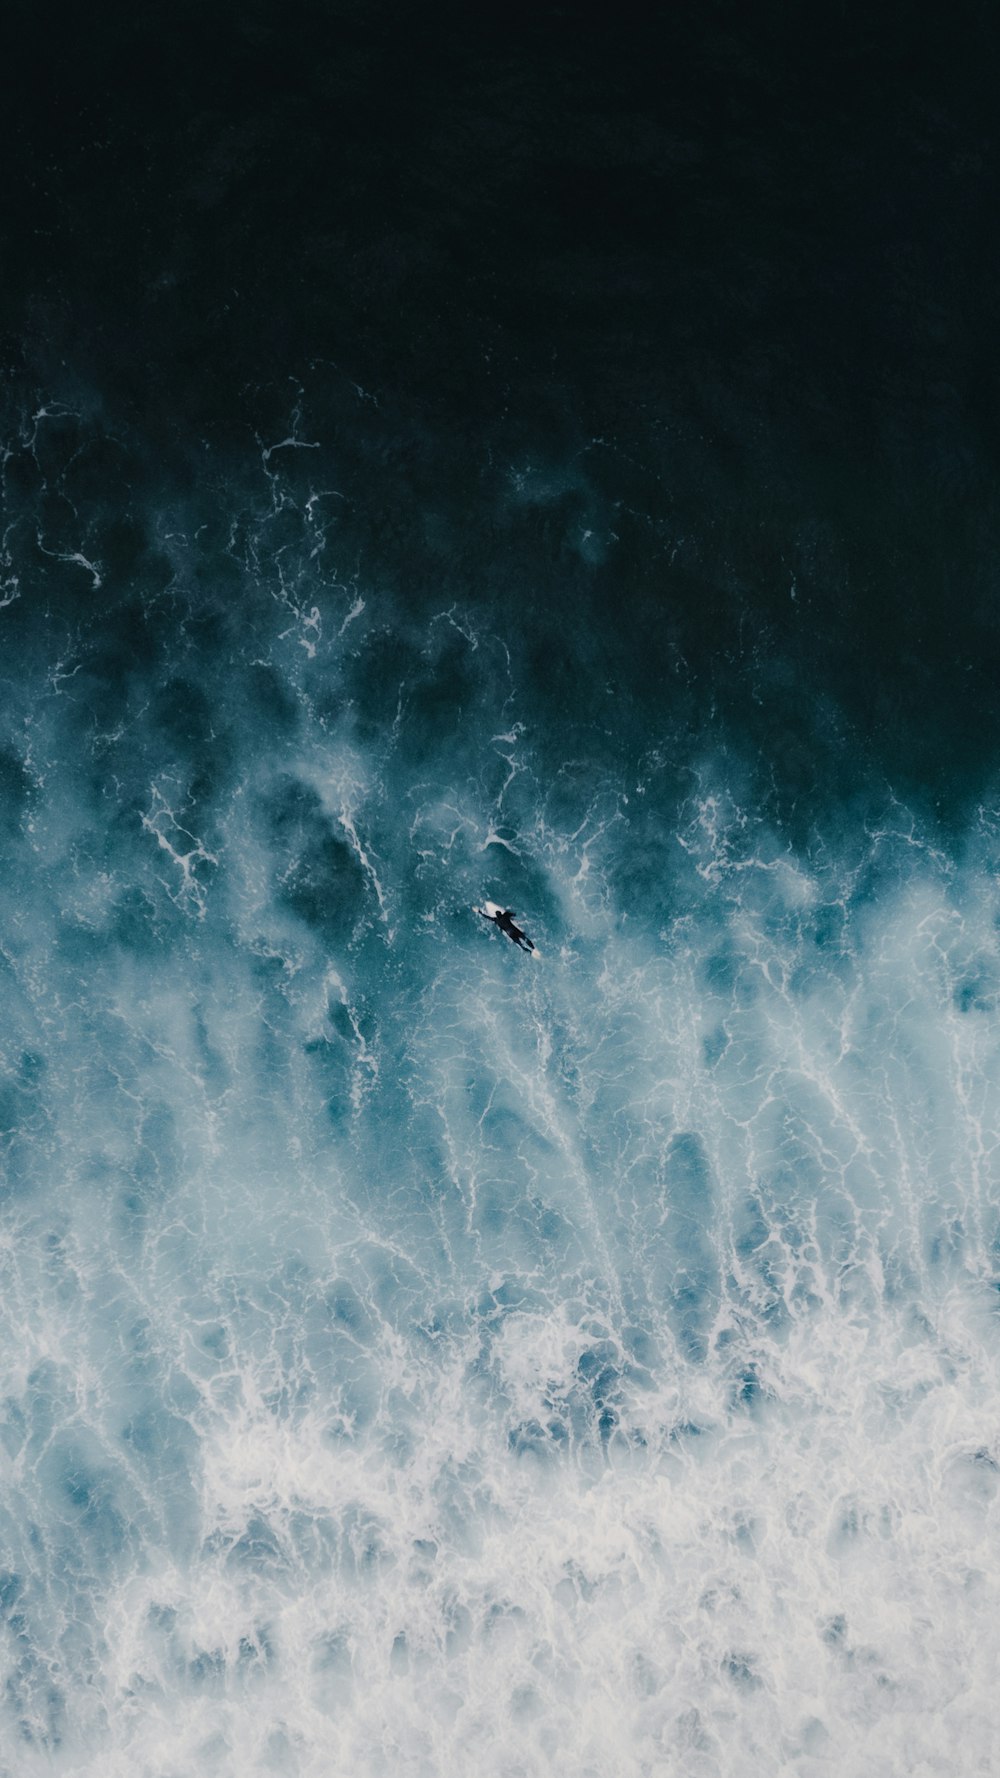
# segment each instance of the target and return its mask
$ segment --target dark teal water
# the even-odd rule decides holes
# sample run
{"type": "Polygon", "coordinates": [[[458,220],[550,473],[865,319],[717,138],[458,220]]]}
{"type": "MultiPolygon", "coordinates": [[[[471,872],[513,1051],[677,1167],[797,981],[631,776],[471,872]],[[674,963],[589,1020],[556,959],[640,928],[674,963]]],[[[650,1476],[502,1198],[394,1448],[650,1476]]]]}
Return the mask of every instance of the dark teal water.
{"type": "Polygon", "coordinates": [[[0,1772],[394,1774],[885,1775],[989,1771],[995,1755],[998,1141],[997,664],[993,66],[986,26],[680,10],[656,24],[547,9],[493,17],[344,6],[179,10],[48,36],[36,19],[11,26],[4,237],[0,1027],[0,1772]],[[517,910],[540,955],[524,956],[472,913],[485,896],[517,910]]]}

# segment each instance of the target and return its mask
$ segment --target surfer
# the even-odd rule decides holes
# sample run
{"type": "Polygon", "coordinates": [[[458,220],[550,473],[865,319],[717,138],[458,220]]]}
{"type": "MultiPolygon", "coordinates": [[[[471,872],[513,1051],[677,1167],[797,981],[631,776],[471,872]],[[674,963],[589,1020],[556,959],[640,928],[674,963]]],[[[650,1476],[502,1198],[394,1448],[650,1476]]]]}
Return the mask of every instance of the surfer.
{"type": "Polygon", "coordinates": [[[487,901],[484,906],[475,910],[482,917],[493,922],[512,942],[525,951],[534,951],[535,947],[532,942],[514,922],[514,910],[503,910],[491,901],[487,901]]]}

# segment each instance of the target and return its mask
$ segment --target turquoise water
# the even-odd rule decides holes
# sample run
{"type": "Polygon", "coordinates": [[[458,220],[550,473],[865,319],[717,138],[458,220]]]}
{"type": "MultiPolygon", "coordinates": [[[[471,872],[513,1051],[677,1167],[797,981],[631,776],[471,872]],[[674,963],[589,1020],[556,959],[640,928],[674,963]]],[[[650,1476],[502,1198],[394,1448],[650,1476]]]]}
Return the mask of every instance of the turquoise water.
{"type": "Polygon", "coordinates": [[[37,414],[6,463],[51,578],[41,606],[14,558],[5,611],[20,650],[4,693],[3,1566],[4,1771],[390,1773],[937,1772],[960,1736],[969,1773],[990,1767],[996,1654],[998,1086],[997,814],[985,804],[948,844],[898,800],[859,821],[842,814],[800,848],[764,813],[733,750],[676,730],[666,682],[653,720],[570,630],[544,662],[516,613],[484,597],[413,600],[340,570],[329,449],[263,443],[236,483],[152,514],[148,555],[121,566],[105,506],[78,528],[43,504],[80,461],[88,425],[63,413],[37,414]],[[471,912],[487,893],[518,910],[542,955],[524,956],[471,912]],[[569,708],[558,690],[572,669],[582,696],[569,708]]]}

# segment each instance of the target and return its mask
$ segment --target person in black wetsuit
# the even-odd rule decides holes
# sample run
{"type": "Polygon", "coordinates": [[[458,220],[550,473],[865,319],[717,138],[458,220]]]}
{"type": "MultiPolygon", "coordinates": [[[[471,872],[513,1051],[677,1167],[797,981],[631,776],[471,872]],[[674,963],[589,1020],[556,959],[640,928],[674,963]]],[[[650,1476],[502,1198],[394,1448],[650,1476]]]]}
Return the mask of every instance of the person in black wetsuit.
{"type": "Polygon", "coordinates": [[[492,903],[488,903],[486,908],[476,910],[481,916],[495,923],[506,936],[521,949],[532,952],[535,948],[532,942],[514,922],[512,909],[501,910],[492,903]]]}

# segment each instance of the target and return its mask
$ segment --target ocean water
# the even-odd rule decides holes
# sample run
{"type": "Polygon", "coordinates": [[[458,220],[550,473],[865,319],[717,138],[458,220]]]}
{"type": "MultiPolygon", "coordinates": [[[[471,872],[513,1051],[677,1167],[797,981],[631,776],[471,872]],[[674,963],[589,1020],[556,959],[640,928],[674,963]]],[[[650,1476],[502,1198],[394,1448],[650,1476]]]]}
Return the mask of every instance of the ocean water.
{"type": "MultiPolygon", "coordinates": [[[[2,1607],[4,1772],[398,1774],[917,1773],[990,1771],[996,1756],[998,1427],[998,812],[984,804],[948,846],[899,801],[795,845],[765,814],[733,755],[675,732],[667,683],[652,727],[571,632],[551,674],[580,673],[578,703],[541,689],[531,636],[490,598],[414,606],[336,568],[331,471],[297,409],[283,434],[250,450],[239,507],[232,482],[149,518],[149,557],[118,566],[108,509],[75,530],[72,476],[107,440],[55,407],[26,418],[5,462],[15,518],[4,621],[17,627],[19,671],[4,682],[2,1607]],[[487,892],[517,908],[541,954],[524,956],[471,912],[487,892]],[[16,559],[17,526],[49,578],[39,596],[16,559]]],[[[503,499],[517,512],[525,483],[509,474],[503,499]]]]}
{"type": "Polygon", "coordinates": [[[996,160],[988,57],[944,58],[872,21],[860,40],[829,19],[819,59],[780,8],[728,25],[718,9],[625,36],[609,20],[570,40],[559,8],[472,24],[341,6],[180,12],[168,42],[152,19],[52,49],[24,36],[12,91],[0,439],[0,1773],[3,1778],[467,1778],[972,1778],[1000,1764],[1000,835],[995,437],[983,381],[997,272],[982,243],[996,160]],[[486,896],[512,907],[539,949],[525,956],[472,911],[486,896]]]}

